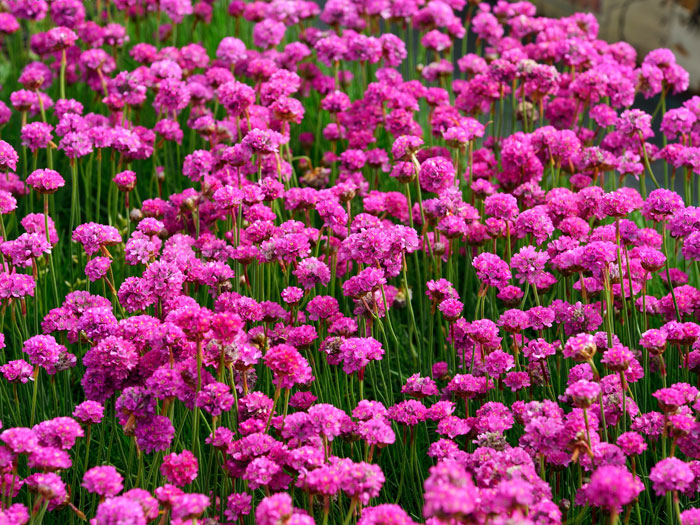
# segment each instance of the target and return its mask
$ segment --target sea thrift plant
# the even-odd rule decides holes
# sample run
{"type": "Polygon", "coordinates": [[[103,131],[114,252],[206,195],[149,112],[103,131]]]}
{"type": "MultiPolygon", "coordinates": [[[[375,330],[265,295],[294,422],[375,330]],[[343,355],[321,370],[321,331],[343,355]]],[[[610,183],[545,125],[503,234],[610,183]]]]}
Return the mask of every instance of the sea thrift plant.
{"type": "Polygon", "coordinates": [[[700,429],[700,193],[700,97],[688,95],[689,76],[667,48],[640,53],[624,42],[603,42],[594,15],[581,13],[557,19],[541,16],[530,2],[275,0],[270,2],[10,0],[0,10],[0,436],[0,523],[363,525],[699,523],[700,429]]]}

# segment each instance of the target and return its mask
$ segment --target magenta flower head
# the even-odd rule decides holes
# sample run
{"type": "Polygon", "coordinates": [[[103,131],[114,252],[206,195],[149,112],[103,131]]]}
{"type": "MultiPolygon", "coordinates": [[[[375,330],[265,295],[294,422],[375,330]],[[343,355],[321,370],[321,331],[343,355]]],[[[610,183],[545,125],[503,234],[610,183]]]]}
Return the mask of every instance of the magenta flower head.
{"type": "Polygon", "coordinates": [[[22,145],[28,147],[32,152],[36,152],[37,150],[46,148],[50,145],[52,138],[52,126],[42,122],[33,122],[25,125],[21,131],[21,137],[22,145]]]}
{"type": "Polygon", "coordinates": [[[476,510],[479,499],[479,493],[472,480],[471,475],[466,472],[465,468],[456,461],[449,459],[440,461],[436,466],[430,468],[430,474],[424,484],[425,492],[424,497],[425,501],[423,512],[426,518],[434,517],[441,521],[449,521],[453,519],[464,520],[476,510]]]}
{"type": "Polygon", "coordinates": [[[642,435],[633,431],[629,431],[618,436],[617,444],[626,456],[633,456],[642,454],[647,449],[647,445],[642,435]]]}
{"type": "Polygon", "coordinates": [[[492,286],[500,289],[508,285],[511,276],[511,272],[508,264],[497,255],[488,252],[484,252],[473,259],[473,267],[475,268],[477,276],[482,282],[484,286],[492,286]]]}
{"type": "Polygon", "coordinates": [[[195,341],[201,341],[210,328],[213,315],[211,311],[194,303],[184,306],[169,313],[167,319],[170,320],[180,327],[190,340],[195,341]]]}
{"type": "Polygon", "coordinates": [[[291,497],[287,492],[281,492],[265,498],[258,504],[255,514],[255,522],[260,525],[276,525],[287,522],[292,515],[294,510],[291,497]]]}
{"type": "Polygon", "coordinates": [[[400,525],[417,525],[399,505],[386,503],[371,507],[364,508],[360,519],[357,525],[381,525],[385,524],[400,525]]]}
{"type": "MultiPolygon", "coordinates": [[[[15,197],[9,192],[4,190],[0,190],[0,214],[5,215],[9,214],[16,210],[17,206],[17,201],[15,197]]],[[[26,218],[22,220],[23,226],[27,216],[24,217],[26,218]]],[[[42,215],[42,225],[44,218],[42,215]]],[[[31,221],[31,217],[29,220],[31,221]]]]}
{"type": "MultiPolygon", "coordinates": [[[[347,459],[342,466],[341,489],[350,497],[363,505],[367,505],[370,499],[379,495],[379,493],[385,481],[384,474],[379,466],[365,462],[353,463],[347,459]]],[[[382,444],[377,443],[381,449],[382,444]]]]}
{"type": "Polygon", "coordinates": [[[77,132],[71,131],[64,136],[59,143],[59,149],[63,151],[66,155],[72,161],[77,158],[85,156],[89,154],[93,151],[93,147],[92,142],[86,132],[77,132]]]}
{"type": "Polygon", "coordinates": [[[650,471],[649,478],[657,495],[662,496],[670,491],[685,491],[694,480],[695,476],[689,465],[681,460],[674,457],[669,457],[658,462],[650,471]]]}
{"type": "Polygon", "coordinates": [[[36,450],[40,445],[36,434],[32,429],[24,427],[13,427],[3,431],[0,435],[0,441],[14,454],[30,454],[36,450]]]}
{"type": "Polygon", "coordinates": [[[416,154],[423,144],[423,139],[412,135],[404,135],[397,138],[392,145],[392,155],[395,161],[406,161],[410,160],[412,156],[416,154]]]}
{"type": "Polygon", "coordinates": [[[11,34],[20,30],[20,26],[14,15],[4,12],[0,14],[0,33],[7,35],[11,34]]]}
{"type": "Polygon", "coordinates": [[[631,199],[625,190],[619,190],[613,192],[604,194],[601,199],[600,206],[601,212],[608,216],[618,218],[624,217],[633,211],[638,207],[634,199],[631,199]]]}
{"type": "Polygon", "coordinates": [[[117,523],[131,523],[140,525],[147,523],[146,517],[144,515],[144,509],[137,502],[126,496],[121,496],[117,497],[111,497],[101,502],[98,506],[94,522],[98,524],[117,523]]]}
{"type": "Polygon", "coordinates": [[[439,303],[449,298],[458,299],[459,295],[455,289],[453,284],[446,279],[442,278],[437,280],[429,280],[426,284],[426,295],[430,296],[433,302],[439,303]]]}
{"type": "Polygon", "coordinates": [[[439,393],[438,388],[434,380],[429,377],[422,377],[417,373],[409,377],[406,381],[405,385],[402,387],[401,392],[407,395],[421,399],[425,397],[436,395],[439,393]]]}
{"type": "Polygon", "coordinates": [[[15,273],[10,274],[5,272],[0,272],[0,298],[6,299],[19,298],[29,296],[33,297],[36,283],[31,275],[15,273]]]}
{"type": "Polygon", "coordinates": [[[227,507],[224,513],[226,518],[234,522],[240,519],[244,516],[249,515],[251,511],[252,496],[246,492],[241,493],[234,493],[229,495],[227,501],[227,507]]]}
{"type": "Polygon", "coordinates": [[[355,276],[350,277],[347,281],[343,283],[342,289],[344,295],[354,298],[360,298],[378,289],[386,283],[384,271],[380,268],[368,267],[361,271],[355,276]]]}
{"type": "Polygon", "coordinates": [[[84,474],[82,486],[89,492],[97,494],[103,497],[115,497],[123,488],[123,477],[119,474],[114,466],[100,466],[91,468],[84,474]]]}
{"type": "Polygon", "coordinates": [[[343,369],[346,374],[350,374],[361,371],[369,364],[370,360],[381,360],[384,354],[384,350],[380,342],[371,337],[365,338],[348,338],[341,344],[340,353],[343,364],[343,369]]]}
{"type": "Polygon", "coordinates": [[[581,333],[568,339],[564,347],[563,352],[564,357],[570,358],[578,362],[582,362],[589,361],[596,352],[597,348],[594,336],[586,333],[581,333]]]}
{"type": "Polygon", "coordinates": [[[253,41],[256,46],[265,49],[273,47],[280,43],[284,36],[286,27],[283,23],[270,19],[265,19],[255,25],[253,29],[253,41]]]}
{"type": "Polygon", "coordinates": [[[104,406],[98,402],[89,400],[76,406],[72,414],[75,419],[81,423],[88,425],[91,424],[99,424],[102,420],[104,413],[104,406]]]}
{"type": "Polygon", "coordinates": [[[195,405],[201,408],[213,416],[218,416],[225,412],[229,411],[233,405],[234,401],[234,397],[230,392],[230,387],[224,383],[215,382],[205,385],[199,393],[198,391],[195,401],[195,405]]]}
{"type": "Polygon", "coordinates": [[[29,357],[30,362],[35,365],[44,368],[48,373],[52,375],[56,373],[58,365],[62,357],[67,354],[66,348],[58,343],[54,337],[49,335],[36,335],[25,341],[23,346],[23,350],[29,357]]]}
{"type": "MultiPolygon", "coordinates": [[[[663,268],[666,262],[666,257],[661,251],[649,246],[642,246],[636,250],[636,254],[640,261],[640,263],[643,269],[650,272],[655,272],[663,268]]],[[[686,256],[685,247],[685,243],[682,251],[686,256]]]]}
{"type": "Polygon", "coordinates": [[[608,349],[602,357],[601,362],[605,364],[608,369],[615,372],[623,372],[629,368],[630,364],[634,360],[634,356],[633,352],[623,345],[619,344],[615,344],[613,347],[608,349]]]}
{"type": "Polygon", "coordinates": [[[285,288],[281,293],[281,297],[285,303],[294,305],[298,303],[303,297],[304,291],[297,287],[291,286],[285,288]]]}
{"type": "Polygon", "coordinates": [[[161,473],[169,482],[178,487],[182,487],[192,482],[196,479],[198,472],[198,462],[196,456],[188,450],[183,450],[181,454],[172,453],[164,456],[160,469],[161,473]]]}
{"type": "Polygon", "coordinates": [[[390,176],[397,179],[400,183],[408,183],[414,181],[416,176],[415,168],[412,162],[398,162],[391,168],[390,176]]]}
{"type": "Polygon", "coordinates": [[[518,238],[522,238],[531,235],[535,238],[537,244],[539,245],[552,235],[554,228],[553,224],[548,214],[546,206],[536,206],[536,207],[528,209],[519,214],[515,222],[515,232],[518,238]]]}
{"type": "Polygon", "coordinates": [[[58,51],[62,51],[74,45],[78,38],[74,31],[66,27],[60,26],[50,29],[46,34],[46,47],[53,52],[58,51]]]}
{"type": "Polygon", "coordinates": [[[511,285],[506,285],[499,289],[497,294],[497,298],[503,302],[507,306],[512,308],[517,307],[520,303],[524,293],[519,287],[511,285]]]}
{"type": "MultiPolygon", "coordinates": [[[[664,413],[669,414],[673,413],[682,406],[689,402],[688,397],[682,388],[676,388],[685,384],[680,383],[668,388],[662,388],[653,393],[652,396],[657,399],[660,408],[664,413]]],[[[694,396],[697,395],[697,391],[695,391],[694,396]]]]}
{"type": "Polygon", "coordinates": [[[116,185],[119,190],[123,192],[129,192],[133,190],[136,185],[137,180],[135,172],[130,170],[126,170],[118,173],[114,176],[113,181],[116,185]]]}
{"type": "Polygon", "coordinates": [[[601,391],[600,385],[597,383],[583,379],[582,379],[572,384],[567,388],[565,393],[571,398],[574,405],[578,408],[589,408],[597,399],[601,391]]]}
{"type": "Polygon", "coordinates": [[[271,130],[253,129],[246,135],[241,143],[251,151],[258,154],[266,154],[277,153],[281,144],[285,142],[284,138],[281,134],[271,130]]]}
{"type": "Polygon", "coordinates": [[[642,333],[639,343],[642,347],[646,349],[653,355],[660,355],[665,351],[667,343],[667,335],[665,331],[658,329],[651,329],[642,333]]]}
{"type": "Polygon", "coordinates": [[[547,252],[538,252],[533,246],[523,246],[518,253],[513,254],[511,261],[511,268],[515,271],[515,276],[522,283],[526,282],[532,285],[535,285],[544,272],[545,266],[549,258],[547,252]]]}
{"type": "Polygon", "coordinates": [[[26,183],[32,187],[38,194],[51,194],[56,192],[60,188],[64,186],[65,182],[63,178],[57,171],[50,169],[37,169],[27,176],[26,183]]]}
{"type": "Polygon", "coordinates": [[[136,426],[135,433],[137,444],[143,452],[148,453],[160,450],[164,450],[170,447],[175,433],[175,430],[170,419],[165,416],[154,416],[142,422],[138,420],[136,426]]]}
{"type": "Polygon", "coordinates": [[[213,166],[214,160],[210,152],[205,150],[196,150],[185,157],[183,164],[183,174],[195,182],[200,180],[212,170],[213,166]]]}
{"type": "Polygon", "coordinates": [[[682,197],[673,191],[662,188],[651,191],[642,207],[641,213],[646,219],[654,221],[666,221],[670,219],[678,212],[684,208],[684,203],[682,197]]]}
{"type": "Polygon", "coordinates": [[[41,447],[28,456],[28,466],[33,469],[41,470],[45,472],[63,470],[70,468],[72,464],[69,454],[65,451],[56,449],[51,447],[41,447]]]}
{"type": "Polygon", "coordinates": [[[182,523],[189,521],[196,521],[205,511],[211,504],[210,498],[206,495],[193,493],[184,493],[174,497],[172,504],[172,515],[173,519],[182,523]]]}
{"type": "Polygon", "coordinates": [[[93,258],[86,264],[85,273],[88,278],[92,283],[106,276],[112,261],[110,258],[98,256],[93,258]]]}
{"type": "Polygon", "coordinates": [[[7,381],[11,383],[27,383],[31,378],[34,368],[30,364],[23,360],[12,360],[3,365],[0,366],[0,372],[7,381]]]}
{"type": "MultiPolygon", "coordinates": [[[[18,80],[27,90],[34,91],[41,89],[48,89],[51,84],[52,75],[51,71],[47,66],[40,62],[31,62],[25,66],[18,80]]],[[[60,119],[59,115],[56,116],[60,119]]]]}
{"type": "Polygon", "coordinates": [[[501,315],[498,321],[498,325],[502,327],[506,331],[512,333],[519,333],[529,327],[528,314],[519,309],[508,309],[501,315]]]}
{"type": "Polygon", "coordinates": [[[52,510],[66,503],[68,496],[65,484],[58,474],[50,472],[48,473],[35,473],[24,479],[24,483],[28,488],[30,492],[37,494],[44,498],[48,503],[48,510],[52,510]]]}
{"type": "Polygon", "coordinates": [[[46,447],[51,447],[66,450],[71,449],[74,445],[77,438],[83,436],[84,432],[81,426],[74,419],[67,417],[57,417],[57,418],[46,420],[34,426],[33,430],[39,439],[39,445],[46,447]]]}
{"type": "Polygon", "coordinates": [[[347,94],[337,90],[331,92],[324,97],[321,102],[321,108],[334,114],[343,112],[350,107],[351,103],[350,99],[347,94]]]}
{"type": "Polygon", "coordinates": [[[446,299],[438,305],[438,308],[448,322],[453,322],[457,320],[462,314],[464,304],[460,301],[456,299],[446,299]]]}
{"type": "Polygon", "coordinates": [[[443,361],[439,361],[433,364],[432,373],[433,377],[439,380],[444,380],[449,379],[449,373],[448,364],[443,361]]]}
{"type": "Polygon", "coordinates": [[[517,217],[519,210],[517,200],[513,195],[505,193],[498,193],[488,196],[484,201],[484,210],[485,214],[506,221],[512,221],[517,217]]]}
{"type": "Polygon", "coordinates": [[[422,188],[426,191],[438,193],[448,188],[454,184],[455,174],[455,169],[451,162],[443,157],[434,157],[424,161],[421,165],[419,172],[419,181],[422,188]]]}
{"type": "Polygon", "coordinates": [[[314,380],[312,372],[307,360],[291,345],[283,344],[271,347],[264,356],[264,362],[273,371],[273,383],[279,388],[290,389],[297,384],[307,384],[314,380]]]}
{"type": "Polygon", "coordinates": [[[533,361],[543,360],[552,355],[556,355],[556,349],[554,345],[541,338],[537,338],[528,342],[523,349],[523,354],[529,359],[533,361]]]}
{"type": "Polygon", "coordinates": [[[310,392],[296,392],[290,399],[289,405],[300,410],[307,410],[316,402],[318,398],[310,392]]]}
{"type": "Polygon", "coordinates": [[[625,110],[618,119],[617,124],[617,129],[621,134],[632,137],[636,137],[640,135],[644,138],[652,137],[653,133],[651,126],[651,115],[639,109],[632,109],[630,110],[625,110]]]}
{"type": "Polygon", "coordinates": [[[581,490],[585,492],[586,499],[594,506],[603,508],[611,512],[619,512],[622,507],[634,501],[644,488],[644,486],[639,479],[622,466],[606,465],[599,468],[592,474],[590,483],[581,490]]]}
{"type": "Polygon", "coordinates": [[[0,126],[4,126],[10,120],[11,116],[11,111],[8,107],[4,102],[0,102],[0,126]]]}
{"type": "Polygon", "coordinates": [[[700,509],[696,508],[691,508],[681,512],[680,517],[681,525],[700,525],[700,509]]]}
{"type": "Polygon", "coordinates": [[[330,270],[324,262],[315,257],[309,257],[299,261],[293,273],[298,280],[300,285],[306,290],[313,288],[317,283],[325,286],[330,282],[331,276],[330,270]]]}
{"type": "Polygon", "coordinates": [[[117,229],[111,226],[94,223],[85,223],[78,226],[73,232],[72,239],[82,245],[87,255],[92,255],[98,252],[104,247],[121,243],[122,239],[117,229]]]}
{"type": "Polygon", "coordinates": [[[216,52],[216,57],[223,62],[226,66],[234,65],[238,62],[246,58],[246,46],[240,39],[228,36],[230,37],[224,37],[219,43],[216,52]]]}
{"type": "Polygon", "coordinates": [[[235,81],[231,81],[223,84],[217,89],[216,94],[220,102],[226,109],[229,115],[233,117],[238,117],[243,115],[247,112],[249,107],[255,102],[256,95],[254,90],[249,86],[243,83],[235,81]]]}
{"type": "Polygon", "coordinates": [[[3,140],[0,140],[0,172],[5,173],[9,171],[15,171],[19,158],[17,153],[13,147],[10,144],[3,140]]]}
{"type": "MultiPolygon", "coordinates": [[[[30,519],[30,515],[27,507],[20,503],[14,503],[6,507],[4,511],[0,511],[0,518],[4,519],[6,523],[22,525],[29,523],[30,519]]],[[[18,491],[19,487],[15,485],[15,490],[18,491]]],[[[16,494],[11,495],[16,497],[16,494]]],[[[5,481],[6,485],[7,487],[7,481],[5,481]]],[[[0,26],[2,23],[0,20],[0,26]]]]}

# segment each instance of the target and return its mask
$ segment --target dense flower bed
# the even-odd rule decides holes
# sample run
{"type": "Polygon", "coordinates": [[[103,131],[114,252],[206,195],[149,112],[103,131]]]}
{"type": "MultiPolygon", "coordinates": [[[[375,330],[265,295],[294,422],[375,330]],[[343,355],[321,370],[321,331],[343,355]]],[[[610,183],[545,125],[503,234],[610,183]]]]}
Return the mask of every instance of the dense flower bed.
{"type": "Polygon", "coordinates": [[[4,79],[0,105],[0,328],[0,525],[34,523],[156,524],[173,523],[289,525],[645,523],[700,524],[700,509],[693,509],[700,483],[700,334],[700,213],[695,178],[700,171],[700,96],[668,109],[668,96],[686,91],[689,77],[665,48],[639,58],[628,44],[598,41],[595,17],[583,13],[559,20],[539,17],[528,2],[482,4],[460,0],[331,0],[323,6],[301,0],[261,2],[155,1],[4,0],[0,5],[4,79]],[[651,98],[652,115],[633,106],[651,98]]]}

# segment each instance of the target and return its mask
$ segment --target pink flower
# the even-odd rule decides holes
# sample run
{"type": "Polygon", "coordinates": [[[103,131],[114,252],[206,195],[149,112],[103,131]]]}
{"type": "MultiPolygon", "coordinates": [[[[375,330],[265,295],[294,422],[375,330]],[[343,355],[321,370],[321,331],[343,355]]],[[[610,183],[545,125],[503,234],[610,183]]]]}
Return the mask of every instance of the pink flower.
{"type": "Polygon", "coordinates": [[[593,506],[605,508],[609,511],[619,512],[622,507],[634,501],[644,488],[643,484],[624,467],[611,465],[607,465],[599,468],[594,472],[589,483],[581,490],[585,493],[585,497],[593,506]]]}
{"type": "Polygon", "coordinates": [[[102,497],[113,497],[121,492],[123,485],[123,477],[117,471],[115,467],[111,466],[98,466],[90,469],[84,474],[82,486],[86,488],[89,492],[98,494],[102,497]]]}
{"type": "Polygon", "coordinates": [[[169,482],[177,486],[181,487],[190,483],[196,479],[198,471],[198,462],[196,456],[191,452],[186,450],[179,454],[175,453],[168,454],[163,457],[163,461],[160,468],[161,474],[166,477],[169,482]]]}
{"type": "Polygon", "coordinates": [[[472,263],[476,271],[478,277],[485,285],[495,287],[500,289],[506,286],[511,277],[510,269],[507,264],[498,256],[489,252],[485,252],[475,257],[472,263]]]}
{"type": "Polygon", "coordinates": [[[438,193],[448,188],[454,183],[455,173],[454,167],[450,161],[442,157],[434,157],[422,162],[419,173],[419,181],[422,188],[426,191],[438,193]]]}
{"type": "Polygon", "coordinates": [[[348,338],[341,344],[340,353],[343,364],[343,371],[347,374],[351,374],[362,370],[368,365],[371,360],[380,360],[385,353],[380,342],[370,337],[365,338],[348,338]]]}
{"type": "Polygon", "coordinates": [[[292,346],[285,344],[281,344],[273,347],[268,350],[263,359],[265,363],[273,372],[273,382],[278,388],[289,389],[298,384],[306,384],[311,382],[314,378],[311,372],[311,368],[305,358],[292,346]]]}
{"type": "Polygon", "coordinates": [[[684,491],[695,478],[695,476],[689,466],[681,460],[674,457],[663,459],[653,466],[649,474],[649,478],[653,485],[655,491],[658,496],[662,496],[669,491],[684,491]]]}

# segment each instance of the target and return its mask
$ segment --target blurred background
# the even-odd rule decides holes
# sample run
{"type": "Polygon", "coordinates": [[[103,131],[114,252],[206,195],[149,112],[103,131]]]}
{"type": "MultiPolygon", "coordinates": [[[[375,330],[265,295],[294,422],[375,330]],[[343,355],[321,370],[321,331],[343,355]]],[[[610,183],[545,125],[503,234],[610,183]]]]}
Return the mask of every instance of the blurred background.
{"type": "MultiPolygon", "coordinates": [[[[626,41],[637,50],[639,62],[650,51],[657,48],[667,48],[673,51],[679,64],[689,72],[689,91],[679,94],[668,94],[666,98],[667,109],[676,108],[691,96],[700,94],[700,0],[528,0],[537,6],[538,14],[550,17],[568,16],[576,12],[589,12],[595,15],[599,23],[599,38],[609,42],[626,41]]],[[[635,106],[649,113],[653,113],[659,101],[658,95],[649,99],[640,96],[636,97],[635,106]]],[[[655,135],[650,141],[659,147],[663,147],[662,135],[659,131],[660,118],[655,118],[653,124],[655,135]]],[[[663,172],[663,162],[657,160],[651,163],[656,173],[663,172]]],[[[681,194],[684,190],[681,178],[676,180],[673,189],[681,194]]],[[[638,181],[628,176],[628,184],[638,188],[638,181]]],[[[659,178],[660,184],[667,187],[668,182],[659,178]]]]}
{"type": "Polygon", "coordinates": [[[690,73],[690,90],[695,93],[700,93],[700,0],[528,0],[536,5],[540,14],[552,17],[568,16],[578,11],[593,13],[599,21],[600,27],[599,37],[609,42],[626,41],[635,47],[641,58],[652,49],[662,47],[671,49],[677,57],[677,62],[690,73]]]}

